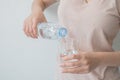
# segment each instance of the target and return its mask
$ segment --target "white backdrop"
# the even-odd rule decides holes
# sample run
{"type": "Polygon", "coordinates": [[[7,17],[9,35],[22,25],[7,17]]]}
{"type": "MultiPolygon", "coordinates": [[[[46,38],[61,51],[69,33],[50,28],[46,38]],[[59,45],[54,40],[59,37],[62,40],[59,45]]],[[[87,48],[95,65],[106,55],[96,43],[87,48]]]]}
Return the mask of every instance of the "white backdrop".
{"type": "MultiPolygon", "coordinates": [[[[57,47],[57,41],[51,41],[45,40],[39,39],[41,40],[36,40],[29,38],[28,38],[24,35],[23,28],[23,22],[26,16],[27,17],[30,13],[32,0],[0,0],[0,80],[53,80],[54,78],[54,74],[56,61],[57,47]]],[[[45,14],[49,22],[50,21],[57,21],[57,17],[56,13],[57,5],[55,4],[45,11],[45,14]]]]}
{"type": "MultiPolygon", "coordinates": [[[[32,0],[0,0],[0,80],[54,80],[54,76],[56,60],[57,50],[57,46],[58,42],[56,41],[42,40],[44,39],[34,40],[35,39],[28,38],[24,35],[23,28],[23,22],[26,16],[27,17],[30,13],[30,12],[32,0]]],[[[57,22],[57,13],[56,15],[57,4],[56,4],[52,6],[45,11],[45,14],[48,20],[52,22],[53,21],[57,22]]],[[[114,46],[113,47],[117,50],[119,50],[120,44],[120,38],[118,34],[118,38],[117,38],[114,46]]]]}

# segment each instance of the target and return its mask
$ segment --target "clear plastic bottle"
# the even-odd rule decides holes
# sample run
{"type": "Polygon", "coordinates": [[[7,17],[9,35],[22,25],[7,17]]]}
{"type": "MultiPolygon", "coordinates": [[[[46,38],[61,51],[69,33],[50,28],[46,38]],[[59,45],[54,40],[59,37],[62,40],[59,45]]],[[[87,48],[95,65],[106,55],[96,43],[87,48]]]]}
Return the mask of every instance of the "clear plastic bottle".
{"type": "Polygon", "coordinates": [[[60,25],[56,23],[47,22],[49,23],[42,23],[38,24],[38,32],[39,36],[40,36],[45,39],[50,39],[54,40],[55,39],[59,39],[64,38],[67,34],[67,29],[63,26],[60,25]]]}
{"type": "Polygon", "coordinates": [[[61,25],[56,23],[49,22],[47,23],[42,23],[38,24],[38,31],[39,37],[42,37],[44,39],[54,40],[58,40],[60,44],[59,43],[60,47],[59,45],[60,52],[64,55],[76,54],[77,53],[77,49],[76,51],[74,44],[74,39],[72,38],[70,38],[68,31],[65,27],[61,25]],[[64,44],[61,43],[64,41],[64,44]]]}

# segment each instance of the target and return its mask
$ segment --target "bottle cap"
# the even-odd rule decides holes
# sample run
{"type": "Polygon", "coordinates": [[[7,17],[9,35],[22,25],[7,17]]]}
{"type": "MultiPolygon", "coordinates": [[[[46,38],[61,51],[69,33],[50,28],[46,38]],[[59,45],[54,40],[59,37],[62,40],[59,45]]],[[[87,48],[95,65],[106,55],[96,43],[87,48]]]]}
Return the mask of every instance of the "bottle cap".
{"type": "Polygon", "coordinates": [[[65,37],[67,34],[67,29],[62,27],[63,28],[60,28],[58,32],[58,36],[61,38],[65,37]]]}

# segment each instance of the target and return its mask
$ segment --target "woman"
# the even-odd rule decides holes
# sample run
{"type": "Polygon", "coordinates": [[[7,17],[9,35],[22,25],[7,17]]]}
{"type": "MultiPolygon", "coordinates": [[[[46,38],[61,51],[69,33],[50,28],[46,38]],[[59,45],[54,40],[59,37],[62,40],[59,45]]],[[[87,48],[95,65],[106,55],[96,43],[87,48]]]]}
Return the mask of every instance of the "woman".
{"type": "MultiPolygon", "coordinates": [[[[80,51],[76,54],[63,56],[60,58],[66,62],[61,63],[60,66],[62,69],[58,77],[58,80],[107,80],[120,80],[120,75],[118,69],[120,65],[120,52],[116,52],[112,49],[112,45],[113,41],[119,30],[120,24],[120,0],[60,0],[58,11],[59,20],[60,24],[64,25],[69,29],[71,30],[71,33],[74,39],[74,40],[79,41],[79,47],[80,51]],[[77,61],[71,62],[68,61],[73,59],[77,59],[77,61]],[[73,68],[68,68],[71,67],[73,68]]],[[[41,22],[46,22],[46,19],[43,13],[44,10],[49,6],[55,2],[57,2],[54,0],[34,0],[33,3],[31,16],[27,17],[24,23],[24,31],[25,33],[28,37],[37,38],[37,24],[41,22]]]]}

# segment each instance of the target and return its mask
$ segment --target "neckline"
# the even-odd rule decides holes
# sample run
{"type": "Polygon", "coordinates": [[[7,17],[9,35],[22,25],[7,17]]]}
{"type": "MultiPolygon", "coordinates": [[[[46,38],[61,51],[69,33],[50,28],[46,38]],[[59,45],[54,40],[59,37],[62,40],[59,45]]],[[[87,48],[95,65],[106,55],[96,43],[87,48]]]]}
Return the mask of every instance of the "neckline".
{"type": "Polygon", "coordinates": [[[87,7],[87,6],[91,5],[94,1],[95,0],[91,0],[87,2],[86,1],[88,0],[83,0],[83,6],[87,7]]]}
{"type": "Polygon", "coordinates": [[[85,3],[88,4],[90,2],[87,0],[85,0],[85,3]]]}

